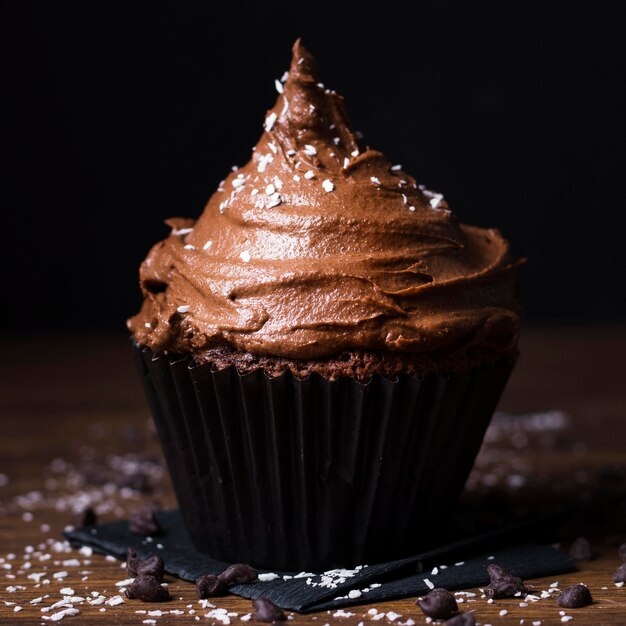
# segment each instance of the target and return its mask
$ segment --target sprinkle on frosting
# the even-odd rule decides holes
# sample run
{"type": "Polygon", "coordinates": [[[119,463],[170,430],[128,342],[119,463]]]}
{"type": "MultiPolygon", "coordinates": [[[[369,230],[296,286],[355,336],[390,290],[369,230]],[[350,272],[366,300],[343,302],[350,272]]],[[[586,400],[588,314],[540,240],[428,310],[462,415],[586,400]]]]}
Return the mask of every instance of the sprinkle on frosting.
{"type": "Polygon", "coordinates": [[[432,351],[454,353],[477,345],[498,352],[510,351],[515,344],[519,317],[515,260],[510,257],[508,245],[498,231],[459,224],[442,195],[418,186],[415,180],[378,151],[363,144],[349,122],[342,97],[319,85],[312,56],[297,40],[290,70],[276,85],[277,101],[265,116],[264,129],[247,164],[227,175],[197,221],[175,217],[168,221],[173,233],[153,248],[139,270],[144,300],[141,311],[128,322],[137,341],[156,351],[199,353],[218,345],[258,355],[306,359],[328,358],[345,350],[423,353],[432,351]],[[193,309],[193,316],[176,316],[193,309]],[[201,248],[211,254],[196,253],[201,248]]]}

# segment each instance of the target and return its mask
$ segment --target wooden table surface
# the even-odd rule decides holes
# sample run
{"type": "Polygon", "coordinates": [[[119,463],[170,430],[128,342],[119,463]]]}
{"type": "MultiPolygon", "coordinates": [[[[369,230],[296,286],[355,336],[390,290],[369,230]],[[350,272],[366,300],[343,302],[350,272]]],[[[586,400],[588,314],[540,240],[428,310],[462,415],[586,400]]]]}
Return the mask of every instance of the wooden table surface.
{"type": "MultiPolygon", "coordinates": [[[[76,597],[105,596],[104,604],[75,603],[81,613],[63,618],[68,623],[140,624],[145,623],[222,623],[200,606],[193,585],[168,577],[173,601],[160,605],[127,600],[117,605],[106,603],[120,592],[115,583],[127,577],[119,562],[97,555],[82,554],[63,543],[60,531],[74,520],[73,510],[95,505],[102,520],[124,517],[143,502],[158,500],[166,507],[175,503],[149,421],[149,413],[135,373],[126,337],[6,338],[1,342],[0,377],[0,624],[42,624],[59,609],[43,610],[62,598],[61,590],[70,587],[76,597]]],[[[559,531],[563,547],[580,533],[590,538],[598,556],[594,561],[580,563],[577,573],[528,581],[540,591],[558,581],[558,589],[581,581],[589,586],[595,601],[592,606],[560,612],[553,596],[521,607],[519,598],[487,602],[475,588],[460,608],[474,611],[478,624],[562,624],[571,616],[571,624],[626,624],[626,587],[616,588],[611,577],[619,564],[615,546],[626,540],[626,329],[613,327],[600,329],[527,330],[523,337],[520,361],[499,409],[518,418],[500,416],[495,420],[468,485],[467,499],[488,493],[508,498],[508,506],[530,509],[542,502],[583,504],[580,512],[559,531]]],[[[350,618],[323,613],[293,616],[293,624],[375,624],[370,608],[387,614],[378,623],[409,625],[427,623],[411,597],[407,599],[349,608],[350,618]]],[[[232,625],[251,611],[251,602],[232,596],[215,599],[216,607],[229,610],[232,625]]]]}

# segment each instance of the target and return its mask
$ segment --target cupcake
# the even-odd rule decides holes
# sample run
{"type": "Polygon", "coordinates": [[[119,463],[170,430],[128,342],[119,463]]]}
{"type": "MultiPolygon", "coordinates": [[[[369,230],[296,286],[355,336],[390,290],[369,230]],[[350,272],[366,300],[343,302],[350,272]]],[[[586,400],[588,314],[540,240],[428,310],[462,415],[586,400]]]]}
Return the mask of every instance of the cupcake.
{"type": "Polygon", "coordinates": [[[276,85],[279,98],[264,120],[263,131],[247,165],[228,173],[198,219],[171,218],[169,236],[154,246],[139,269],[144,302],[139,313],[128,321],[137,360],[186,526],[196,549],[216,559],[284,570],[314,570],[378,562],[409,555],[433,545],[453,513],[491,417],[515,361],[520,313],[516,261],[499,231],[458,224],[443,195],[429,190],[375,149],[361,146],[346,114],[342,98],[319,82],[312,57],[297,41],[289,71],[276,85]]]}

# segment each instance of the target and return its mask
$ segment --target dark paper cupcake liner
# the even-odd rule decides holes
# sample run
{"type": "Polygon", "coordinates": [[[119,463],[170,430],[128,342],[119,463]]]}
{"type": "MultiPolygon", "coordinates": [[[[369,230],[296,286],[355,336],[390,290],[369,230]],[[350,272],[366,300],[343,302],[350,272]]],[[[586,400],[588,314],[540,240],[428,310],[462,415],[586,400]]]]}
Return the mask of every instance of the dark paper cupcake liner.
{"type": "Polygon", "coordinates": [[[284,570],[316,570],[391,560],[436,545],[451,517],[513,364],[509,361],[448,376],[432,374],[420,379],[402,375],[392,381],[377,375],[365,384],[348,377],[330,381],[316,374],[301,380],[288,372],[271,379],[261,369],[241,376],[234,367],[213,371],[211,364],[198,365],[188,358],[162,356],[136,345],[134,350],[186,526],[196,548],[216,559],[284,570]]]}

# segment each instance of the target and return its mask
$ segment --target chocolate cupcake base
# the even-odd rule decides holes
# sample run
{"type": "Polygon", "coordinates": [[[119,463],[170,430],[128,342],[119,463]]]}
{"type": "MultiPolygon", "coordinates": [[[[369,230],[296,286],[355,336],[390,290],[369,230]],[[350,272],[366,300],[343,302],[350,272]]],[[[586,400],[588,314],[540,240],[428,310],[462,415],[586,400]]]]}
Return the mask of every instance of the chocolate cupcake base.
{"type": "Polygon", "coordinates": [[[242,375],[234,366],[216,369],[213,363],[195,363],[191,357],[162,356],[135,344],[134,350],[185,523],[196,548],[216,559],[284,570],[316,570],[378,562],[409,555],[436,543],[455,506],[514,362],[508,359],[451,375],[429,374],[421,378],[401,374],[392,380],[375,374],[366,384],[344,376],[331,381],[315,373],[300,379],[289,370],[270,378],[261,368],[242,375]]]}

